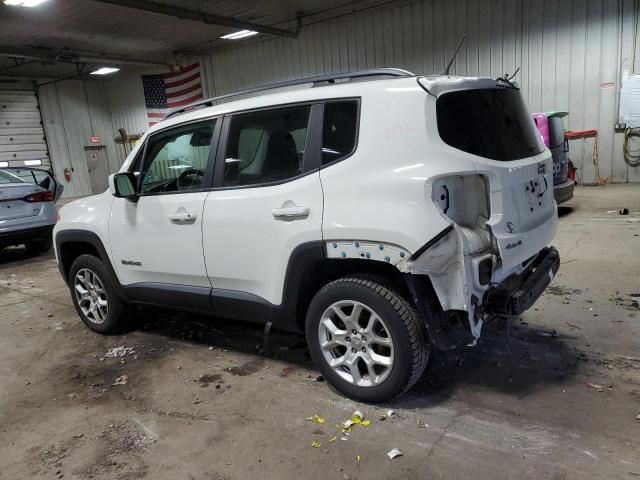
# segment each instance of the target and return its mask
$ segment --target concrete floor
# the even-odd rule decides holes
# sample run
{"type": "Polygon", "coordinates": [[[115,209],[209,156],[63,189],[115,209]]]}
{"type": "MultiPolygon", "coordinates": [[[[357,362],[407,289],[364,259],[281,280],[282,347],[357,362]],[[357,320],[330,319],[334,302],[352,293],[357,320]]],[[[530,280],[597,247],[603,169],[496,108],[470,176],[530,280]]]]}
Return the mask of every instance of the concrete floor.
{"type": "Polygon", "coordinates": [[[449,353],[435,353],[421,382],[393,406],[398,415],[380,422],[384,408],[358,404],[340,396],[317,378],[300,336],[277,334],[272,339],[276,358],[266,358],[255,351],[261,337],[260,328],[150,309],[142,312],[134,330],[124,336],[102,336],[89,332],[77,317],[51,255],[31,259],[15,248],[0,255],[0,478],[197,479],[293,478],[342,479],[354,478],[453,479],[631,479],[640,476],[640,255],[640,185],[578,188],[575,199],[561,209],[560,229],[555,243],[562,255],[561,271],[543,298],[508,330],[503,322],[487,326],[480,346],[449,353]],[[363,411],[373,424],[354,428],[347,442],[341,440],[335,423],[348,419],[355,408],[363,411]],[[121,358],[103,358],[113,346],[132,347],[136,352],[121,358]],[[405,454],[391,462],[385,453],[397,447],[405,454]],[[316,413],[327,420],[321,425],[304,420],[316,413]],[[112,386],[117,376],[128,375],[127,385],[112,386]],[[632,210],[628,217],[608,212],[623,207],[632,210]],[[323,445],[312,449],[313,440],[323,445]]]}

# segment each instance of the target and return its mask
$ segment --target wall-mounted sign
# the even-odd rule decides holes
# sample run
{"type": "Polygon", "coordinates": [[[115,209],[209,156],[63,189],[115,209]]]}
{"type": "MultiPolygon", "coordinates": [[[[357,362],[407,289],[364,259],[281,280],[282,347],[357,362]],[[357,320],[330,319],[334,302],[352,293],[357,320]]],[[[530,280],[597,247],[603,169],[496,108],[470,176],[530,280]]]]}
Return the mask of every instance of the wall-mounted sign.
{"type": "Polygon", "coordinates": [[[100,141],[100,137],[95,135],[94,135],[90,137],[90,140],[92,144],[98,144],[100,141]]]}
{"type": "Polygon", "coordinates": [[[601,82],[600,87],[602,89],[613,89],[615,85],[615,83],[611,81],[612,82],[601,82]]]}

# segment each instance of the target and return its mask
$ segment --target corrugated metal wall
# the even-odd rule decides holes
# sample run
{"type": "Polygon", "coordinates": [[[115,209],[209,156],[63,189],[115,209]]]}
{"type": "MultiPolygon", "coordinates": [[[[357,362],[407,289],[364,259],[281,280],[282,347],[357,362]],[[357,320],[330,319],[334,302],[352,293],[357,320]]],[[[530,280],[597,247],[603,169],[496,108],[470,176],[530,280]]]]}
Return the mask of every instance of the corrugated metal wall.
{"type": "MultiPolygon", "coordinates": [[[[622,152],[623,134],[614,132],[617,116],[621,72],[640,71],[640,54],[635,66],[631,65],[634,18],[633,0],[416,0],[396,2],[380,8],[304,27],[298,39],[261,37],[215,50],[201,58],[204,94],[210,96],[273,81],[373,67],[395,66],[426,74],[441,71],[463,34],[468,36],[452,68],[452,73],[464,75],[499,76],[520,69],[516,77],[532,111],[568,110],[568,129],[598,129],[598,165],[594,161],[594,139],[572,141],[570,157],[579,168],[579,177],[586,183],[596,182],[598,177],[612,181],[640,181],[640,168],[627,167],[622,152]]],[[[64,82],[41,88],[42,109],[52,156],[57,172],[72,161],[76,170],[72,187],[65,192],[70,196],[90,193],[83,150],[93,132],[103,137],[114,170],[123,161],[122,147],[112,141],[121,126],[130,134],[147,130],[142,84],[137,74],[103,82],[64,82]]]]}
{"type": "MultiPolygon", "coordinates": [[[[278,80],[381,66],[396,66],[420,73],[441,72],[463,34],[468,36],[455,62],[452,73],[464,75],[496,76],[520,70],[516,77],[532,111],[568,110],[568,129],[598,129],[599,177],[615,181],[640,181],[640,168],[632,169],[625,164],[622,153],[623,134],[613,132],[617,119],[621,67],[631,71],[633,16],[633,0],[426,0],[414,2],[402,2],[398,5],[307,27],[297,40],[272,38],[218,50],[202,58],[206,95],[211,96],[242,88],[278,80]]],[[[593,156],[594,139],[571,141],[570,156],[579,168],[582,180],[588,183],[595,182],[597,174],[593,156]]]]}
{"type": "Polygon", "coordinates": [[[45,131],[55,174],[60,179],[64,179],[64,169],[71,171],[71,181],[65,184],[64,197],[84,196],[100,192],[92,192],[87,167],[84,146],[91,146],[91,135],[100,136],[99,144],[106,146],[110,171],[116,171],[120,164],[117,159],[115,143],[112,139],[118,134],[113,131],[110,108],[108,103],[104,84],[100,82],[87,82],[76,80],[69,80],[41,86],[38,92],[45,131]]]}

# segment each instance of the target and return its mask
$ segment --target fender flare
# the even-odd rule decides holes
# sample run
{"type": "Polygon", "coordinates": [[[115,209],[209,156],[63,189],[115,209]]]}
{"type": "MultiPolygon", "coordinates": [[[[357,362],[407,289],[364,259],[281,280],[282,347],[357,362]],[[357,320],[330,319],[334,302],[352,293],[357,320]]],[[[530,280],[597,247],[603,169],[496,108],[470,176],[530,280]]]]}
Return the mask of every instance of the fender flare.
{"type": "Polygon", "coordinates": [[[128,298],[112,265],[111,260],[103,243],[99,236],[92,231],[75,229],[69,229],[56,232],[54,240],[56,251],[58,255],[58,266],[65,282],[69,286],[69,280],[68,275],[73,260],[65,259],[63,253],[63,248],[65,244],[72,243],[82,243],[90,245],[97,251],[99,257],[104,263],[115,281],[116,293],[121,300],[128,301],[128,298]]]}

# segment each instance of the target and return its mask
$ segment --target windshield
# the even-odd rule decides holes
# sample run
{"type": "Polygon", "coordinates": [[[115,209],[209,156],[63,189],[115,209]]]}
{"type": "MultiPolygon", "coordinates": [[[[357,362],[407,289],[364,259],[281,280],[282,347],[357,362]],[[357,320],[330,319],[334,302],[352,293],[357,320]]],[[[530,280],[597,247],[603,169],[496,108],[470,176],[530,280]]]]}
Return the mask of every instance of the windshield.
{"type": "Polygon", "coordinates": [[[462,151],[493,160],[508,161],[534,156],[544,151],[544,145],[523,100],[519,90],[511,88],[491,88],[458,91],[442,94],[437,101],[437,119],[439,135],[445,143],[462,151]]]}
{"type": "Polygon", "coordinates": [[[7,172],[0,170],[0,184],[17,183],[25,183],[22,179],[7,172]]]}

